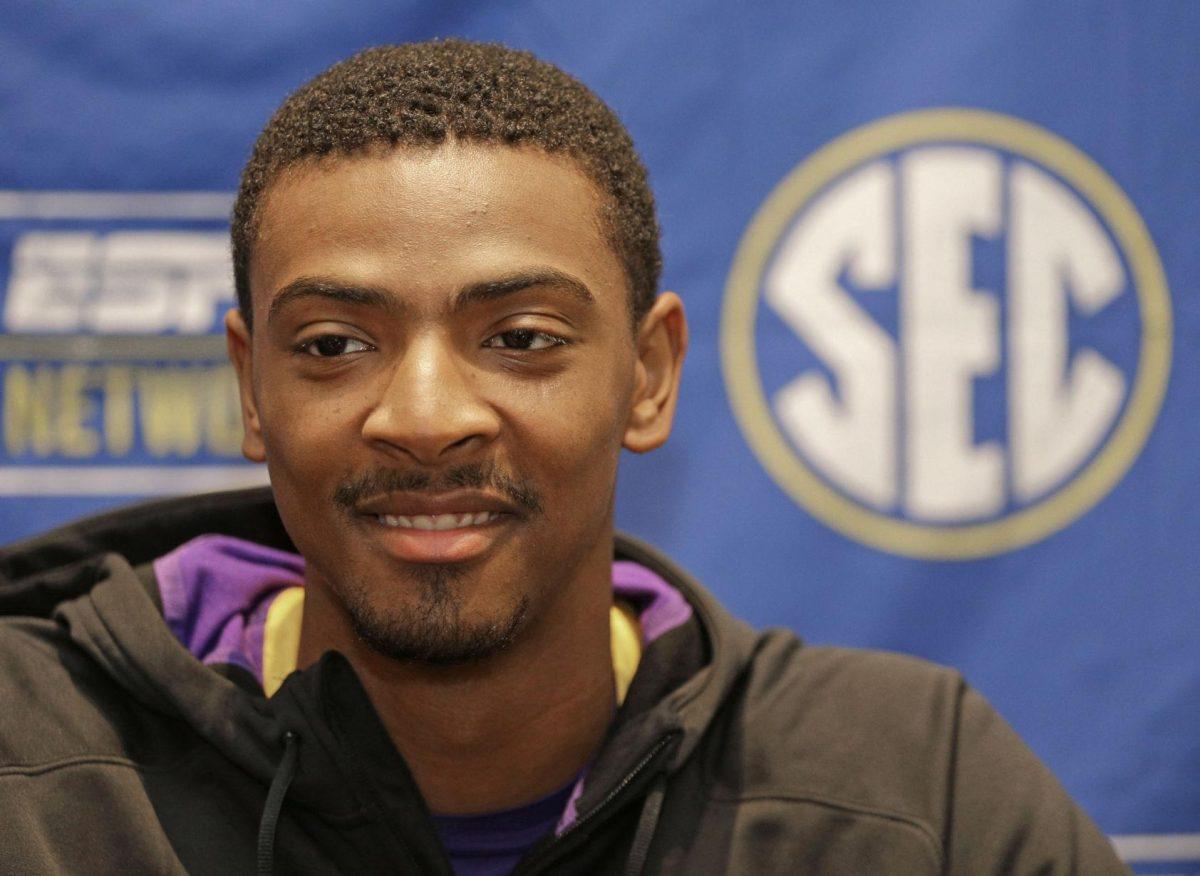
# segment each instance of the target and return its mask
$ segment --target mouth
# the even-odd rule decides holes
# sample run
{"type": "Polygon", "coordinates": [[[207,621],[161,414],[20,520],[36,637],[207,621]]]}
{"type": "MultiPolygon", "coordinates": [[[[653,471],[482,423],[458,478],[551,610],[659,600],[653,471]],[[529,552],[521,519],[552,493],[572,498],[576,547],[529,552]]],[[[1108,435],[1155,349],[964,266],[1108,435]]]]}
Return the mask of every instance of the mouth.
{"type": "Polygon", "coordinates": [[[375,496],[361,503],[354,509],[359,519],[369,524],[370,535],[384,552],[401,561],[411,563],[460,563],[476,559],[486,553],[518,523],[523,515],[510,503],[489,493],[472,490],[456,490],[442,494],[398,493],[375,496]]]}
{"type": "Polygon", "coordinates": [[[492,511],[483,511],[476,513],[466,513],[458,514],[450,513],[434,515],[416,515],[412,516],[384,514],[376,515],[377,520],[385,526],[394,528],[436,532],[482,526],[499,519],[500,515],[492,511]]]}

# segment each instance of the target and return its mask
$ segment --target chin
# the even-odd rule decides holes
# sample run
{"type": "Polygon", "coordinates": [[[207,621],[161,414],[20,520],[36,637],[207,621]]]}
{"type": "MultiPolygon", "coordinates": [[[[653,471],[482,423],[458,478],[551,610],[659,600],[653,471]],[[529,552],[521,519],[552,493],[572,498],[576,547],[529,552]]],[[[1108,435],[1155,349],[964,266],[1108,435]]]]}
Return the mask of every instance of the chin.
{"type": "Polygon", "coordinates": [[[453,666],[479,662],[505,650],[518,638],[529,621],[531,600],[528,595],[480,608],[465,606],[463,572],[455,566],[418,566],[411,575],[412,597],[400,603],[362,585],[336,588],[358,638],[376,653],[395,660],[434,666],[453,666]]]}

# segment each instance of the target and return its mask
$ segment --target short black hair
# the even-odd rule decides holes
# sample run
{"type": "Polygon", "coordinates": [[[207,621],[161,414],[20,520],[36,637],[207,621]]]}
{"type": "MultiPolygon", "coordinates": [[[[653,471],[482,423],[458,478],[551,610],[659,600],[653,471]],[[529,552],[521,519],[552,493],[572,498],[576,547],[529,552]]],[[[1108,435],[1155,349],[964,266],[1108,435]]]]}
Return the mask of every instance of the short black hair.
{"type": "Polygon", "coordinates": [[[249,271],[263,194],[284,169],[318,157],[360,153],[382,144],[392,146],[428,146],[456,140],[515,146],[530,145],[572,158],[602,193],[601,221],[611,246],[623,265],[629,285],[630,310],[635,326],[655,299],[661,268],[659,231],[646,172],[629,135],[613,111],[579,80],[529,53],[494,44],[450,39],[366,49],[331,67],[290,95],[265,126],[244,169],[232,217],[233,264],[238,305],[248,326],[252,319],[249,271]]]}

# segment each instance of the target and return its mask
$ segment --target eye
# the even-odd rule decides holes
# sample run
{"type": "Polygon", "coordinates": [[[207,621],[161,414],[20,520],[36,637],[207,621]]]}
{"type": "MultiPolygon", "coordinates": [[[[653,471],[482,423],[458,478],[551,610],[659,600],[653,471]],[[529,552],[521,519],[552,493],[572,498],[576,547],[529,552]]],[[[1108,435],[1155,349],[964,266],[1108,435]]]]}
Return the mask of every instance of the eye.
{"type": "Polygon", "coordinates": [[[543,332],[525,328],[506,331],[493,336],[483,343],[485,347],[507,349],[530,350],[540,350],[567,344],[565,339],[543,332]]]}
{"type": "Polygon", "coordinates": [[[350,354],[370,351],[373,347],[365,342],[350,337],[335,335],[324,335],[303,343],[296,350],[318,358],[334,358],[350,354]]]}

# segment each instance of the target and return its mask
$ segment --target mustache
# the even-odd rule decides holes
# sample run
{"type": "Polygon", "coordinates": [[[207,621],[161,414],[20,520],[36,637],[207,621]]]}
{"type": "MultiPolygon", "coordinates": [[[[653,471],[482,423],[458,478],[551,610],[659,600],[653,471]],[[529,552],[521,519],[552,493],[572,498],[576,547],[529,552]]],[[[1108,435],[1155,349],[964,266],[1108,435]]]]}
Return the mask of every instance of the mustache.
{"type": "Polygon", "coordinates": [[[381,467],[347,479],[336,488],[333,498],[335,503],[349,510],[354,510],[359,503],[378,494],[401,492],[422,492],[437,493],[464,488],[494,491],[531,514],[543,511],[540,496],[531,480],[510,475],[489,462],[465,464],[449,468],[437,474],[419,470],[403,470],[381,467]]]}

